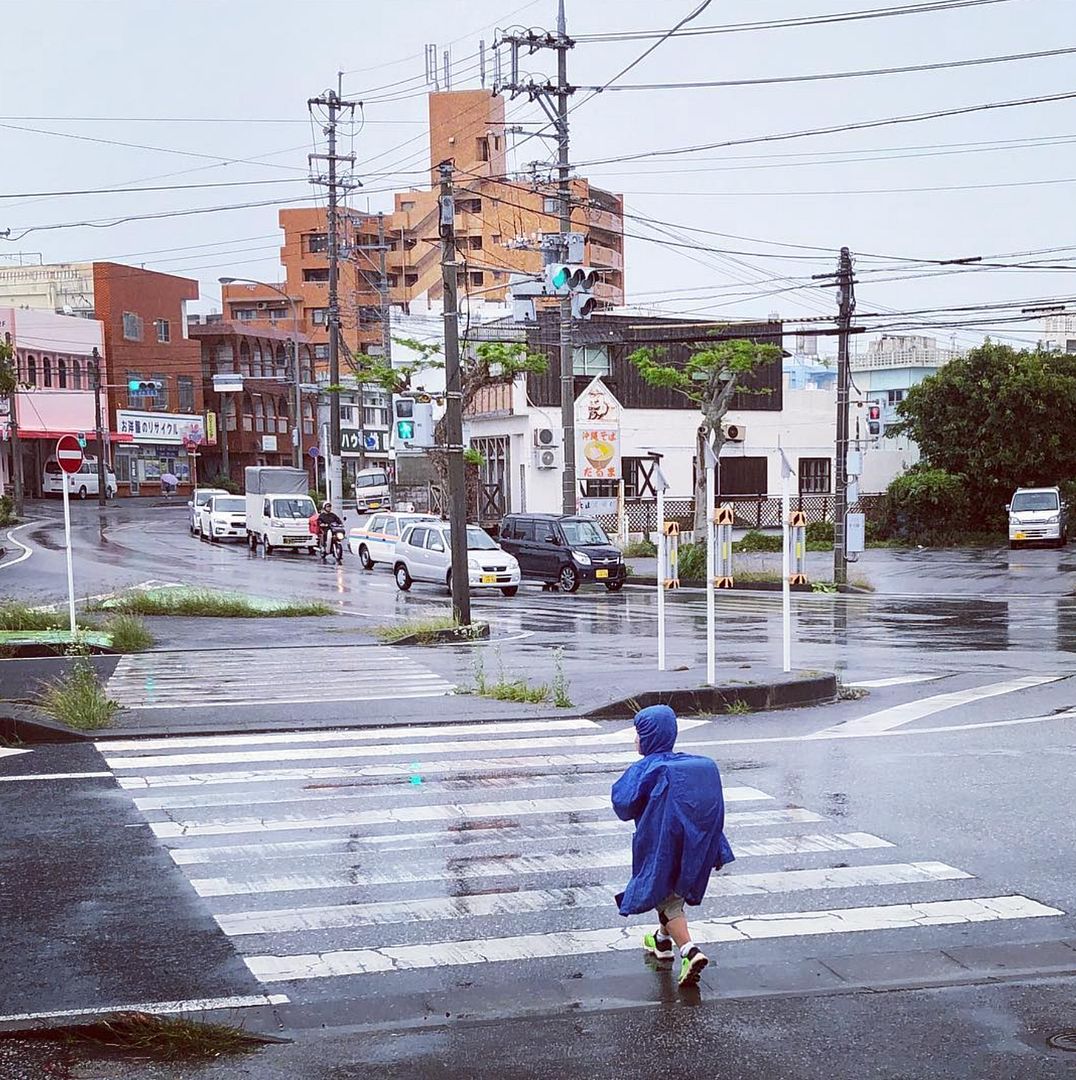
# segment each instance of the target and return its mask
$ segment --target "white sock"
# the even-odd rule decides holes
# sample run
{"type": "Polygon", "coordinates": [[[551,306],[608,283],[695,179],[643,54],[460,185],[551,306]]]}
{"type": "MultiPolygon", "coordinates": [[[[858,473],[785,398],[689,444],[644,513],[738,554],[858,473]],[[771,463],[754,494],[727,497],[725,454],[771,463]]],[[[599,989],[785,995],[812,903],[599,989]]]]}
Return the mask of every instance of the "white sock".
{"type": "Polygon", "coordinates": [[[680,947],[681,956],[685,957],[696,947],[693,941],[689,940],[680,947]]]}

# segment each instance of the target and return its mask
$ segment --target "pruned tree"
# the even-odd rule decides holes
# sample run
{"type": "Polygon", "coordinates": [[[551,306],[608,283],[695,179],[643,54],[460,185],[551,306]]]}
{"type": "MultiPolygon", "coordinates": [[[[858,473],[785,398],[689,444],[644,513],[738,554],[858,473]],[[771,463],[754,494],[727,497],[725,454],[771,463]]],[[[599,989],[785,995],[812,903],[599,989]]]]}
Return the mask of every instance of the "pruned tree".
{"type": "Polygon", "coordinates": [[[750,386],[745,381],[759,369],[780,359],[782,352],[780,346],[741,339],[710,342],[698,348],[681,364],[669,363],[667,348],[641,348],[629,355],[629,360],[649,385],[675,391],[697,406],[702,414],[696,441],[697,463],[694,499],[694,528],[697,539],[704,533],[707,516],[704,459],[704,443],[708,443],[715,454],[719,454],[725,440],[721,423],[736,393],[764,394],[770,391],[750,386]]]}

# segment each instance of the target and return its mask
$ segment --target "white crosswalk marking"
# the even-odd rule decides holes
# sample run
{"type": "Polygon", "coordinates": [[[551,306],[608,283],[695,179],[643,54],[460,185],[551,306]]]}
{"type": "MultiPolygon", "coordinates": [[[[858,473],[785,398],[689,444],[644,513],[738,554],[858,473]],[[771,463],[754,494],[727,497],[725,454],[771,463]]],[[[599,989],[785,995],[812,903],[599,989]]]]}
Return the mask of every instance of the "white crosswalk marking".
{"type": "Polygon", "coordinates": [[[319,647],[159,652],[123,655],[107,684],[108,694],[128,709],[173,709],[207,706],[227,707],[262,703],[269,685],[275,704],[400,699],[444,696],[455,689],[453,684],[400,651],[389,648],[319,647]],[[286,685],[280,685],[281,672],[287,672],[286,685]]]}
{"type": "MultiPolygon", "coordinates": [[[[307,980],[391,979],[408,970],[581,957],[638,948],[640,929],[619,917],[614,900],[631,871],[631,826],[613,818],[608,787],[635,754],[624,746],[624,728],[571,720],[321,732],[101,743],[109,766],[257,977],[267,984],[289,983],[293,1001],[307,980]]],[[[1063,913],[1026,896],[994,895],[965,870],[915,854],[904,857],[891,841],[843,822],[840,832],[809,807],[785,805],[766,790],[726,776],[726,827],[738,861],[712,878],[704,905],[690,919],[697,942],[747,944],[754,940],[966,926],[975,922],[1043,918],[1063,913]]]]}

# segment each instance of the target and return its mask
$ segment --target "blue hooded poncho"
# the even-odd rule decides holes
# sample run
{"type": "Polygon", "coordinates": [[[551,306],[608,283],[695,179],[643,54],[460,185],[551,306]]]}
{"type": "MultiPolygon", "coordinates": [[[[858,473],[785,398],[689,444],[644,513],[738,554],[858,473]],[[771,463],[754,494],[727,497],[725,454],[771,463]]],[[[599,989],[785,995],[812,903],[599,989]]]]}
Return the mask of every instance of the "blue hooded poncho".
{"type": "Polygon", "coordinates": [[[621,914],[626,916],[650,910],[673,894],[683,897],[687,904],[698,905],[704,897],[711,871],[735,859],[724,835],[724,800],[718,765],[710,758],[672,751],[678,733],[675,714],[668,706],[658,705],[641,710],[633,721],[640,740],[641,760],[630,766],[612,788],[612,807],[621,820],[634,820],[632,876],[624,892],[615,897],[621,914]]]}

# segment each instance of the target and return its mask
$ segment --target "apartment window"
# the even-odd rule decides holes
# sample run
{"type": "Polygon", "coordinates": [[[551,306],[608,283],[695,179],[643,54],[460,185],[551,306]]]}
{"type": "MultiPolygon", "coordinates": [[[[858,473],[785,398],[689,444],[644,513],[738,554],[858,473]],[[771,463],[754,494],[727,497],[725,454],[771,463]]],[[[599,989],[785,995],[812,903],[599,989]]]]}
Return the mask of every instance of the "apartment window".
{"type": "Polygon", "coordinates": [[[831,459],[827,458],[800,458],[799,463],[799,494],[829,494],[831,490],[831,459]]]}
{"type": "Polygon", "coordinates": [[[57,371],[58,387],[62,389],[66,389],[68,385],[67,372],[67,362],[65,358],[57,358],[57,371]]]}
{"type": "Polygon", "coordinates": [[[889,405],[895,405],[904,399],[906,391],[903,389],[891,389],[887,391],[887,400],[889,405]]]}
{"type": "Polygon", "coordinates": [[[490,150],[489,139],[486,137],[480,137],[476,139],[476,157],[479,162],[488,162],[490,159],[490,150]]]}
{"type": "Polygon", "coordinates": [[[482,286],[484,283],[484,273],[481,271],[473,271],[469,273],[469,282],[471,286],[482,286]]]}
{"type": "Polygon", "coordinates": [[[329,347],[327,343],[322,343],[314,345],[314,356],[316,360],[327,360],[329,355],[329,347]]]}
{"type": "Polygon", "coordinates": [[[501,141],[500,136],[496,135],[492,135],[492,143],[494,150],[500,150],[501,141]]]}
{"type": "Polygon", "coordinates": [[[170,405],[167,376],[159,372],[152,375],[152,379],[159,384],[160,388],[157,392],[155,403],[155,408],[162,411],[169,411],[170,405]]]}
{"type": "Polygon", "coordinates": [[[314,283],[329,282],[329,268],[304,268],[302,276],[304,282],[314,283]]]}
{"type": "Polygon", "coordinates": [[[398,274],[391,273],[386,275],[386,283],[389,287],[394,288],[398,286],[398,274]]]}
{"type": "Polygon", "coordinates": [[[502,234],[493,234],[491,237],[491,243],[495,245],[502,245],[502,234]]]}
{"type": "Polygon", "coordinates": [[[289,317],[289,311],[285,308],[278,308],[269,311],[269,315],[270,321],[278,321],[286,319],[289,317]]]}
{"type": "Polygon", "coordinates": [[[177,381],[178,408],[181,413],[193,413],[195,405],[193,378],[185,376],[178,376],[177,381]]]}
{"type": "Polygon", "coordinates": [[[405,287],[412,287],[418,285],[419,275],[416,273],[406,273],[404,280],[405,287]]]}
{"type": "Polygon", "coordinates": [[[608,375],[612,372],[608,345],[589,345],[587,346],[578,346],[573,349],[573,374],[590,377],[608,375]]]}
{"type": "Polygon", "coordinates": [[[143,336],[143,322],[140,316],[135,313],[129,312],[123,312],[122,316],[123,336],[125,340],[134,341],[141,341],[143,336]]]}
{"type": "Polygon", "coordinates": [[[306,253],[323,253],[329,251],[328,233],[313,233],[307,234],[304,238],[305,243],[304,245],[306,253]]]}
{"type": "Polygon", "coordinates": [[[381,322],[382,317],[382,312],[379,307],[371,306],[360,306],[357,310],[357,320],[360,324],[381,322]]]}
{"type": "Polygon", "coordinates": [[[480,236],[471,236],[467,238],[468,247],[472,250],[481,250],[483,247],[483,238],[480,236]]]}
{"type": "Polygon", "coordinates": [[[155,320],[156,337],[158,343],[166,343],[170,342],[170,324],[168,320],[162,319],[155,320]]]}
{"type": "Polygon", "coordinates": [[[466,198],[464,199],[457,199],[455,205],[458,213],[482,214],[482,203],[480,198],[466,198]]]}
{"type": "Polygon", "coordinates": [[[327,325],[328,321],[328,308],[313,308],[308,311],[312,325],[319,326],[327,325]]]}
{"type": "Polygon", "coordinates": [[[81,362],[76,358],[71,359],[70,376],[70,387],[75,390],[80,390],[82,387],[82,375],[81,362]]]}
{"type": "Polygon", "coordinates": [[[543,200],[543,209],[546,214],[560,214],[560,201],[559,197],[546,196],[543,200]]]}
{"type": "Polygon", "coordinates": [[[387,428],[389,425],[389,414],[387,406],[376,407],[364,406],[363,413],[364,426],[369,427],[376,427],[387,428]]]}
{"type": "Polygon", "coordinates": [[[44,388],[52,388],[52,365],[50,357],[42,357],[42,384],[44,388]]]}
{"type": "Polygon", "coordinates": [[[27,355],[26,366],[27,376],[26,381],[29,386],[37,386],[37,365],[36,358],[32,355],[27,355]]]}
{"type": "Polygon", "coordinates": [[[233,317],[238,321],[250,321],[254,319],[256,315],[255,309],[251,308],[233,308],[233,317]]]}
{"type": "Polygon", "coordinates": [[[416,203],[413,201],[403,201],[399,204],[402,211],[410,211],[415,209],[416,203]]]}

